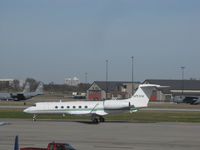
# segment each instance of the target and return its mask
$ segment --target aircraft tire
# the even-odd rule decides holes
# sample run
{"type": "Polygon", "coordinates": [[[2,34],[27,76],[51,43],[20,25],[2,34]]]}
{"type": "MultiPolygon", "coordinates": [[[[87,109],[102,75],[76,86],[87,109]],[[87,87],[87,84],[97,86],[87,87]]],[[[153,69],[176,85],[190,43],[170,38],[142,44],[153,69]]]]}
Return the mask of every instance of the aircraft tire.
{"type": "Polygon", "coordinates": [[[98,124],[99,122],[97,118],[94,118],[92,122],[95,124],[98,124]]]}
{"type": "Polygon", "coordinates": [[[105,122],[105,118],[101,117],[99,119],[100,122],[105,122]]]}

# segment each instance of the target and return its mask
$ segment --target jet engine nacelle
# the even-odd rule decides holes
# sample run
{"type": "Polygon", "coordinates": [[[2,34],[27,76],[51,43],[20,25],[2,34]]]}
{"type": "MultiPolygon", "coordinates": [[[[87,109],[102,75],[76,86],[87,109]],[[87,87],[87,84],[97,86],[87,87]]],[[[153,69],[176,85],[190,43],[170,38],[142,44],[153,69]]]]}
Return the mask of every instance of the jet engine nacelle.
{"type": "Polygon", "coordinates": [[[104,108],[107,109],[120,109],[125,108],[130,106],[129,102],[125,102],[118,100],[108,100],[104,101],[104,108]]]}

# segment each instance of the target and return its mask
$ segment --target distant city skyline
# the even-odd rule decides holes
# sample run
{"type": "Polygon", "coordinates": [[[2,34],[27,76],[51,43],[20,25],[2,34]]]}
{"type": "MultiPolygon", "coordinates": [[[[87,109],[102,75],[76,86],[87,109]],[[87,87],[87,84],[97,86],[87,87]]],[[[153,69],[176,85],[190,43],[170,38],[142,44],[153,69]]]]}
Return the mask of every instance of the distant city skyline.
{"type": "Polygon", "coordinates": [[[45,83],[64,83],[64,78],[69,77],[75,77],[79,78],[81,82],[106,81],[106,60],[108,60],[108,81],[132,81],[132,62],[131,57],[134,56],[134,81],[143,81],[146,79],[182,79],[182,74],[181,66],[185,66],[184,73],[184,78],[187,79],[193,78],[200,79],[199,61],[200,51],[200,32],[199,28],[200,24],[200,1],[196,0],[150,0],[103,0],[99,1],[87,0],[58,0],[60,1],[50,0],[37,1],[31,0],[30,1],[22,0],[14,1],[0,0],[0,78],[10,78],[23,79],[29,77],[45,83]]]}

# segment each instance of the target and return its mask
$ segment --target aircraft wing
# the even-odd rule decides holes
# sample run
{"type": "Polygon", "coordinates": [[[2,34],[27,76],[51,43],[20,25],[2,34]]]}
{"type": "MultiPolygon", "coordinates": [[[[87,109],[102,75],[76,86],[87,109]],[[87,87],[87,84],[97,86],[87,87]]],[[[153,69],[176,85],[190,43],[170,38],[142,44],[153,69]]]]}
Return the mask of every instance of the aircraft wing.
{"type": "Polygon", "coordinates": [[[91,111],[90,114],[93,114],[101,116],[106,115],[108,114],[106,112],[102,110],[98,110],[97,108],[99,104],[98,102],[91,111]]]}
{"type": "Polygon", "coordinates": [[[12,93],[0,93],[0,100],[11,100],[12,98],[12,93]]]}

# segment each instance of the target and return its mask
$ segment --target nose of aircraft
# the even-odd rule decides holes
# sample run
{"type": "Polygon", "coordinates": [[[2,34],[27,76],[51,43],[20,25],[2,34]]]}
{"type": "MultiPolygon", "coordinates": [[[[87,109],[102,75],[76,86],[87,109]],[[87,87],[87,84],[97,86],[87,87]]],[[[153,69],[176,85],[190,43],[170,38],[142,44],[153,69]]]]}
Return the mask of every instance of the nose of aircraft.
{"type": "Polygon", "coordinates": [[[26,113],[27,113],[29,109],[30,108],[26,108],[26,109],[22,111],[26,113]]]}

